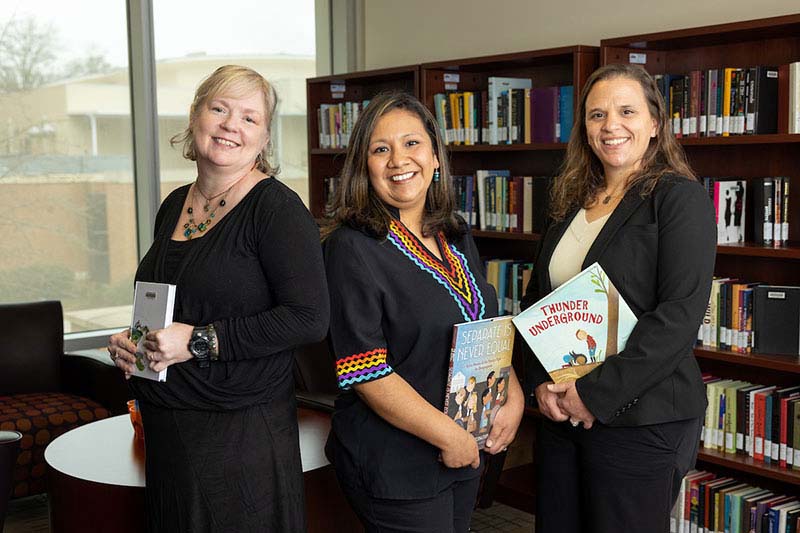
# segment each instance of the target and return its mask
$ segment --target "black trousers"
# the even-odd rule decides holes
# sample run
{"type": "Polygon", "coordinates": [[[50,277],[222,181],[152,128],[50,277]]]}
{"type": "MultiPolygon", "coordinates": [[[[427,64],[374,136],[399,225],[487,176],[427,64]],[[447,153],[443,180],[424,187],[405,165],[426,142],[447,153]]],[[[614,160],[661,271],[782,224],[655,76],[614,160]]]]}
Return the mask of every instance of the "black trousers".
{"type": "Polygon", "coordinates": [[[343,492],[368,533],[467,533],[480,482],[480,476],[469,480],[456,482],[433,498],[412,500],[382,499],[373,497],[359,490],[342,485],[343,492]]]}
{"type": "Polygon", "coordinates": [[[573,428],[568,422],[560,423],[544,420],[539,423],[535,448],[537,477],[535,525],[537,533],[667,533],[669,529],[669,515],[680,488],[682,478],[695,462],[699,443],[701,422],[700,418],[639,427],[611,427],[596,423],[588,431],[582,427],[573,428]]]}

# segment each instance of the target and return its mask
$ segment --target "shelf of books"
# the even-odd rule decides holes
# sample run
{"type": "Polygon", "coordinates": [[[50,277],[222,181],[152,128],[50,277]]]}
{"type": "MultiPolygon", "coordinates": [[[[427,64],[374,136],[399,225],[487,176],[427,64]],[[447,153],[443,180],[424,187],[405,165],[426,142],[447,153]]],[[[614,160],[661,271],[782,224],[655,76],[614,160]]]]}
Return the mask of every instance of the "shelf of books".
{"type": "Polygon", "coordinates": [[[361,111],[373,96],[385,90],[402,90],[415,95],[419,95],[419,69],[417,65],[312,78],[307,80],[307,114],[309,169],[309,208],[316,217],[322,217],[330,193],[335,190],[337,177],[342,165],[350,132],[361,111]]]}
{"type": "MultiPolygon", "coordinates": [[[[735,487],[739,493],[794,500],[800,493],[800,355],[800,247],[794,239],[800,230],[800,212],[794,197],[800,180],[800,14],[780,17],[601,40],[601,63],[638,63],[654,75],[669,108],[673,132],[684,147],[691,165],[703,182],[716,209],[718,241],[714,284],[695,352],[704,374],[709,402],[697,468],[706,469],[687,477],[685,489],[692,492],[706,486],[735,487]]],[[[680,497],[673,520],[703,527],[703,516],[693,507],[682,506],[680,497]]],[[[765,510],[752,520],[762,520],[765,510]]]]}
{"type": "Polygon", "coordinates": [[[586,46],[566,47],[436,62],[421,65],[421,98],[436,116],[449,150],[460,210],[473,225],[473,234],[483,255],[518,261],[530,261],[546,222],[546,206],[550,180],[560,166],[571,130],[576,96],[574,87],[580,87],[598,64],[598,48],[586,46]]]}

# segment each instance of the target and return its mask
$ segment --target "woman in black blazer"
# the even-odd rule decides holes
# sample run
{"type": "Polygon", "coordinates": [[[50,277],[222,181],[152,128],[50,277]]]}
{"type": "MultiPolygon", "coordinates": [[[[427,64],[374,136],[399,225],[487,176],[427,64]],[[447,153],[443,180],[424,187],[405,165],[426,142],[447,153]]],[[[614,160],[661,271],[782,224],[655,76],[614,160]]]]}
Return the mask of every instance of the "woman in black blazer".
{"type": "Polygon", "coordinates": [[[698,182],[672,132],[663,100],[653,79],[641,68],[629,65],[610,65],[593,72],[582,92],[562,174],[555,179],[551,199],[552,223],[545,234],[523,305],[529,306],[594,261],[600,263],[638,319],[624,349],[575,382],[553,384],[543,367],[531,356],[526,383],[545,417],[537,437],[537,498],[536,525],[537,532],[668,532],[669,515],[684,475],[695,461],[706,400],[701,374],[692,350],[708,300],[715,258],[716,232],[714,211],[704,187],[698,182]]]}

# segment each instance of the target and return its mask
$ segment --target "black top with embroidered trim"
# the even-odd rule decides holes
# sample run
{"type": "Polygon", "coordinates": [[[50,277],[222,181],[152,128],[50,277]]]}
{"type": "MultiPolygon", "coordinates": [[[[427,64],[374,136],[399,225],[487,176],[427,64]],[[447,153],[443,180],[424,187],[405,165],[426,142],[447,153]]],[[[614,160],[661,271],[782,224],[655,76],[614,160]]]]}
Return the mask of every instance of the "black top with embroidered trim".
{"type": "Polygon", "coordinates": [[[391,425],[370,409],[351,389],[353,384],[378,379],[393,372],[397,373],[434,407],[443,410],[453,324],[497,316],[497,298],[494,288],[487,283],[480,258],[471,236],[466,232],[459,238],[447,242],[442,234],[437,236],[441,262],[399,220],[393,219],[386,239],[380,240],[347,226],[340,227],[326,240],[323,247],[331,299],[331,339],[336,359],[340,391],[332,423],[335,448],[335,463],[341,481],[379,498],[416,499],[432,497],[455,481],[476,477],[481,471],[470,468],[449,469],[438,460],[439,450],[434,446],[391,425]]]}

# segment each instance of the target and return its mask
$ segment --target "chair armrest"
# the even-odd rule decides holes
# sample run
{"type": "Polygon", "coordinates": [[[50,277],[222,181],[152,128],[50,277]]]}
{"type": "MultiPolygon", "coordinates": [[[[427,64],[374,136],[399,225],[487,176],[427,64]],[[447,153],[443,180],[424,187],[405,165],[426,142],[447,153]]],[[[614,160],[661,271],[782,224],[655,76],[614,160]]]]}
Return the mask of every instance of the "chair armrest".
{"type": "Polygon", "coordinates": [[[131,397],[126,381],[122,372],[110,363],[110,359],[107,363],[100,357],[94,354],[82,353],[80,354],[66,354],[61,358],[62,388],[63,392],[74,394],[88,398],[97,402],[108,409],[113,415],[127,414],[127,402],[131,397]]]}
{"type": "Polygon", "coordinates": [[[336,396],[331,394],[323,393],[317,393],[305,391],[295,391],[296,400],[299,407],[306,407],[312,409],[329,413],[333,413],[334,409],[334,403],[336,396]]]}

